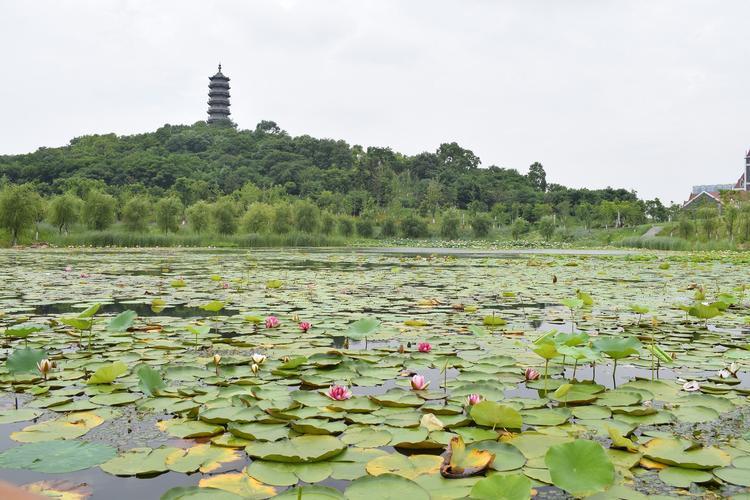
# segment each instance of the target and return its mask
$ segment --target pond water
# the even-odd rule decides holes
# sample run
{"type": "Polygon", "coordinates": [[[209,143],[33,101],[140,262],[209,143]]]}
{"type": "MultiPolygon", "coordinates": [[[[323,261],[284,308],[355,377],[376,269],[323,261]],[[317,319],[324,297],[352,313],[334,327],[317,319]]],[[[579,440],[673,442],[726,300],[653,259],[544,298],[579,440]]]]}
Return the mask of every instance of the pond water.
{"type": "Polygon", "coordinates": [[[406,497],[463,498],[484,478],[526,481],[545,497],[576,493],[544,459],[548,448],[577,440],[600,443],[615,472],[604,497],[710,492],[726,495],[742,492],[750,475],[750,419],[745,418],[750,390],[750,308],[748,260],[743,254],[638,253],[626,251],[482,251],[458,249],[367,249],[264,250],[174,249],[1,251],[0,321],[5,332],[0,371],[0,479],[49,493],[70,488],[82,498],[160,498],[211,498],[210,494],[260,499],[287,492],[296,499],[295,484],[328,487],[354,498],[362,492],[375,499],[380,488],[402,488],[406,497]],[[472,446],[499,454],[489,469],[464,479],[443,479],[434,460],[456,436],[472,446]],[[23,465],[37,442],[51,444],[51,458],[23,465]],[[351,389],[352,398],[335,403],[323,393],[334,383],[351,389]],[[35,363],[43,356],[56,362],[45,380],[35,363]],[[429,386],[416,392],[410,388],[412,375],[422,375],[429,386]],[[68,446],[92,446],[90,464],[68,446]],[[612,427],[629,440],[630,452],[614,441],[612,427]],[[473,409],[465,399],[474,392],[487,402],[473,409]],[[90,328],[80,313],[98,303],[90,328]],[[253,353],[267,356],[253,374],[253,353]],[[266,317],[276,316],[279,327],[266,328],[266,317]],[[691,459],[690,451],[699,447],[706,457],[691,459]],[[313,323],[308,332],[300,330],[299,321],[313,323]],[[697,382],[696,391],[684,390],[686,382],[697,382]],[[302,459],[293,448],[305,441],[302,459]],[[526,381],[528,367],[540,378],[526,381]],[[61,467],[65,473],[40,472],[61,467]]]}

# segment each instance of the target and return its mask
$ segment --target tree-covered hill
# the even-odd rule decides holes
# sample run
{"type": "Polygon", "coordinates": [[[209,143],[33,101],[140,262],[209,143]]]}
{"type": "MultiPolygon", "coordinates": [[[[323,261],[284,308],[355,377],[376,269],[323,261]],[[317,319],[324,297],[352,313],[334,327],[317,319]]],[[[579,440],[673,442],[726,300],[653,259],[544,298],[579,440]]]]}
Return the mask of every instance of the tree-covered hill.
{"type": "Polygon", "coordinates": [[[641,204],[641,215],[648,211],[632,191],[608,188],[600,190],[574,189],[547,183],[542,165],[535,162],[526,174],[493,165],[483,166],[478,155],[454,142],[441,144],[434,152],[425,152],[411,156],[396,152],[387,147],[363,147],[332,139],[319,139],[306,135],[292,137],[271,121],[263,121],[253,130],[211,126],[201,121],[191,126],[165,125],[154,132],[127,136],[111,134],[77,137],[64,147],[40,149],[30,154],[0,156],[0,177],[13,184],[33,183],[41,194],[56,194],[103,182],[110,191],[157,195],[174,192],[186,206],[201,200],[212,200],[240,189],[249,182],[261,189],[314,200],[320,207],[356,215],[368,207],[398,207],[419,209],[424,213],[451,206],[506,214],[508,221],[521,216],[532,222],[551,212],[570,214],[597,206],[603,201],[641,204]]]}

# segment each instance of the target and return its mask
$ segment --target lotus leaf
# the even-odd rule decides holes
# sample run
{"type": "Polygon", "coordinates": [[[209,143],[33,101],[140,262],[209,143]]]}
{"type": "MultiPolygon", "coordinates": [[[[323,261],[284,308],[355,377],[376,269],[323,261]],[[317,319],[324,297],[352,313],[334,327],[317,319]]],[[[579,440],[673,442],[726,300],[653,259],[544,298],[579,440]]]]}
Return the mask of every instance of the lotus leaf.
{"type": "Polygon", "coordinates": [[[545,462],[548,468],[552,483],[575,496],[587,496],[604,490],[613,484],[615,476],[614,467],[601,445],[595,441],[583,440],[578,439],[572,442],[555,445],[549,448],[545,456],[545,462]]]}
{"type": "Polygon", "coordinates": [[[246,453],[254,458],[276,462],[300,463],[315,462],[328,459],[339,454],[346,449],[346,445],[336,438],[328,435],[306,435],[274,442],[264,442],[256,441],[249,443],[245,449],[246,453]]]}

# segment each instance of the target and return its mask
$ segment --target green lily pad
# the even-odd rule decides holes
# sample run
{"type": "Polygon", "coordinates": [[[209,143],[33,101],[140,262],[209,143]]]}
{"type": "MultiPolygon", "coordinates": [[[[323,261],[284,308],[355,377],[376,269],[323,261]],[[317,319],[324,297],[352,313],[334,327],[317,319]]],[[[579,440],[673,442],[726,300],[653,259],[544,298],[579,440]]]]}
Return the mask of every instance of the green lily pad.
{"type": "Polygon", "coordinates": [[[305,435],[275,442],[251,442],[245,449],[248,455],[254,458],[275,462],[302,463],[321,461],[339,455],[347,446],[335,437],[324,435],[305,435]]]}
{"type": "Polygon", "coordinates": [[[0,468],[11,469],[21,469],[47,473],[67,473],[82,470],[102,464],[116,455],[116,449],[111,446],[103,444],[73,440],[65,441],[51,441],[26,444],[12,448],[0,453],[0,468]]]}
{"type": "Polygon", "coordinates": [[[545,456],[545,462],[548,468],[553,484],[576,496],[587,496],[604,490],[614,483],[614,467],[600,444],[594,441],[582,440],[576,440],[570,443],[561,444],[550,447],[545,456]]]}

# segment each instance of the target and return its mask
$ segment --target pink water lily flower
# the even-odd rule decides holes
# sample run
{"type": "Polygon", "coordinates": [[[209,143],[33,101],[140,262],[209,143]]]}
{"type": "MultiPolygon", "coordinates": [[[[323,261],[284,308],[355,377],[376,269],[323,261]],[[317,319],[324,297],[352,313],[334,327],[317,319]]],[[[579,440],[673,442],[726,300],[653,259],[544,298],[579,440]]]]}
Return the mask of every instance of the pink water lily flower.
{"type": "Polygon", "coordinates": [[[468,395],[466,400],[468,405],[472,406],[480,402],[484,399],[481,395],[472,393],[468,395]]]}
{"type": "Polygon", "coordinates": [[[341,401],[349,399],[352,397],[351,391],[346,387],[338,385],[332,385],[325,394],[331,399],[337,401],[341,401]]]}
{"type": "Polygon", "coordinates": [[[540,378],[540,373],[536,370],[532,368],[526,368],[526,369],[524,373],[525,379],[527,381],[531,381],[536,380],[540,378]]]}
{"type": "Polygon", "coordinates": [[[424,353],[428,353],[430,352],[432,348],[430,343],[426,342],[423,342],[418,344],[418,351],[424,353]]]}
{"type": "Polygon", "coordinates": [[[80,276],[80,278],[89,278],[90,276],[90,274],[86,273],[81,273],[80,276]]]}
{"type": "Polygon", "coordinates": [[[299,327],[302,332],[307,332],[312,326],[311,322],[303,321],[299,323],[299,327]]]}
{"type": "Polygon", "coordinates": [[[229,289],[230,287],[229,283],[225,282],[223,283],[222,284],[222,288],[225,289],[229,289]]]}
{"type": "Polygon", "coordinates": [[[268,328],[276,328],[280,325],[278,318],[274,316],[268,316],[265,320],[265,327],[268,328]]]}
{"type": "Polygon", "coordinates": [[[420,375],[414,375],[410,381],[412,390],[424,390],[429,386],[430,382],[426,380],[424,376],[420,375]]]}
{"type": "Polygon", "coordinates": [[[65,272],[71,272],[73,268],[71,267],[73,266],[67,265],[64,269],[65,272]]]}

